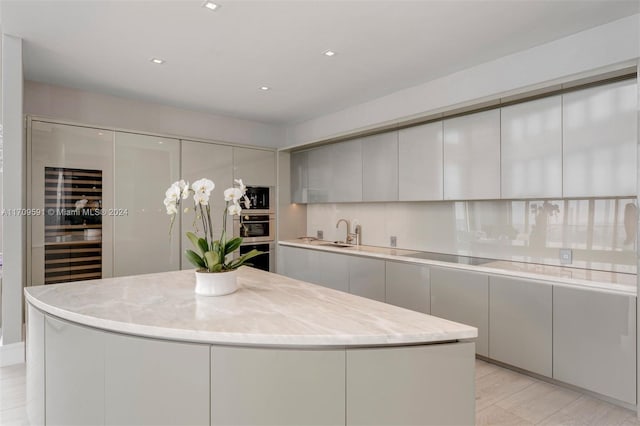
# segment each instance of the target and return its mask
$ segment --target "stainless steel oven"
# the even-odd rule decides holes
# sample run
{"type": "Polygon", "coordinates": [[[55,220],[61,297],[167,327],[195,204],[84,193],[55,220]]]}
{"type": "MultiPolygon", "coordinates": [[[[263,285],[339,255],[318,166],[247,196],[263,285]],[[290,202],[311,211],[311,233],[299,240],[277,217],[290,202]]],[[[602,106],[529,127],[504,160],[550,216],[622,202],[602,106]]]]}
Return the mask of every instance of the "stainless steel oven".
{"type": "Polygon", "coordinates": [[[249,210],[243,210],[242,214],[238,217],[234,217],[234,237],[242,237],[244,244],[250,243],[267,242],[275,241],[275,215],[268,213],[255,213],[249,210]]]}
{"type": "Polygon", "coordinates": [[[244,211],[248,211],[252,214],[257,213],[274,213],[274,204],[275,202],[274,187],[269,187],[247,186],[246,191],[246,196],[250,203],[248,208],[244,205],[242,206],[244,211]]]}
{"type": "Polygon", "coordinates": [[[254,249],[264,252],[264,254],[258,255],[247,262],[252,264],[254,268],[260,269],[266,271],[275,272],[275,243],[271,242],[272,243],[246,244],[241,245],[239,251],[239,255],[242,255],[254,249]]]}

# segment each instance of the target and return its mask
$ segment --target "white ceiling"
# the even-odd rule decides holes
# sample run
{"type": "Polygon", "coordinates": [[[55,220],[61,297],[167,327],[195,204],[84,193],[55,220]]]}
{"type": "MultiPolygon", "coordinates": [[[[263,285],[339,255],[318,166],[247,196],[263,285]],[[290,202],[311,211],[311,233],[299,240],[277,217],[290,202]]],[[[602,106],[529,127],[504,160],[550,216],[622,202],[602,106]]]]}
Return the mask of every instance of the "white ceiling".
{"type": "Polygon", "coordinates": [[[162,1],[63,1],[1,0],[2,31],[25,39],[25,69],[26,79],[168,104],[179,107],[274,123],[293,123],[341,109],[484,62],[639,12],[639,1],[426,1],[336,1],[268,1],[218,0],[221,8],[213,13],[201,6],[202,0],[162,1]],[[167,62],[160,66],[150,63],[150,57],[162,57],[167,62]],[[328,48],[339,53],[330,59],[321,54],[328,48]],[[273,89],[266,92],[258,90],[263,84],[273,89]]]}

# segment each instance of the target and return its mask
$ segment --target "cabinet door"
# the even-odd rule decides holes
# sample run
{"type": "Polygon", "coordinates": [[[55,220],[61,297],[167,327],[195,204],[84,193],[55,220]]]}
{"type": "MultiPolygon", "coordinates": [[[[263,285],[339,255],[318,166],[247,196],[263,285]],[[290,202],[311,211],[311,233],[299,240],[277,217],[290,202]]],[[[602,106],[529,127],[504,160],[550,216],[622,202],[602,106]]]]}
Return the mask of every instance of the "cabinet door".
{"type": "Polygon", "coordinates": [[[265,425],[345,425],[345,350],[301,350],[217,347],[211,347],[211,426],[250,425],[256,426],[265,425]]]}
{"type": "MultiPolygon", "coordinates": [[[[191,183],[202,178],[210,179],[216,184],[210,199],[211,213],[213,222],[214,238],[218,238],[222,230],[222,217],[225,205],[223,193],[225,189],[233,185],[232,147],[228,146],[182,140],[181,145],[181,178],[191,183]]],[[[189,269],[196,268],[187,259],[184,254],[186,249],[193,249],[191,242],[186,236],[187,231],[195,231],[193,225],[194,221],[193,198],[184,201],[184,206],[189,208],[188,212],[182,211],[182,233],[178,226],[173,231],[173,238],[181,236],[181,269],[189,269]]],[[[228,220],[226,230],[229,236],[233,232],[232,221],[228,220]]],[[[198,221],[198,228],[202,233],[202,227],[198,221]]]]}
{"type": "Polygon", "coordinates": [[[478,337],[476,341],[476,352],[483,356],[489,357],[489,346],[488,342],[489,330],[489,288],[487,275],[459,270],[431,267],[431,315],[476,327],[478,331],[478,337]]]}
{"type": "Polygon", "coordinates": [[[368,137],[362,139],[362,182],[363,186],[362,195],[362,201],[398,201],[398,132],[390,132],[368,137]]]}
{"type": "Polygon", "coordinates": [[[563,95],[563,197],[636,196],[638,120],[637,115],[638,90],[635,79],[568,93],[563,95]]]}
{"type": "Polygon", "coordinates": [[[559,380],[632,404],[636,403],[636,297],[610,294],[593,291],[553,286],[553,378],[559,380]]]}
{"type": "Polygon", "coordinates": [[[31,425],[45,425],[45,315],[27,302],[27,327],[25,351],[26,359],[26,395],[28,396],[26,400],[26,412],[31,425]]]}
{"type": "Polygon", "coordinates": [[[97,425],[104,424],[104,391],[105,381],[104,358],[104,332],[58,320],[47,316],[45,320],[45,396],[46,400],[45,413],[47,425],[97,425]]]}
{"type": "Polygon", "coordinates": [[[171,342],[107,333],[105,341],[105,425],[205,425],[209,425],[209,345],[205,345],[171,342]]]}
{"type": "Polygon", "coordinates": [[[86,196],[93,202],[99,202],[105,211],[114,207],[113,165],[114,133],[105,130],[33,121],[31,131],[31,208],[42,209],[46,215],[33,216],[31,222],[31,285],[45,284],[45,269],[53,269],[53,273],[49,275],[47,282],[67,281],[73,278],[80,279],[104,278],[113,276],[113,216],[105,215],[101,217],[102,226],[100,239],[96,240],[92,237],[82,237],[84,230],[76,225],[72,229],[54,225],[63,222],[73,221],[82,224],[84,217],[76,215],[75,203],[86,196]],[[45,192],[45,167],[79,169],[78,181],[63,179],[64,174],[50,183],[69,188],[60,200],[55,192],[45,192]],[[84,250],[83,257],[99,264],[101,259],[101,271],[78,268],[82,265],[87,266],[87,262],[75,263],[70,259],[76,255],[68,255],[69,263],[55,263],[45,268],[45,256],[59,262],[64,253],[71,248],[84,250]],[[101,199],[97,200],[95,189],[89,188],[92,193],[84,194],[78,191],[78,187],[86,187],[91,178],[82,179],[83,174],[92,174],[97,171],[101,174],[102,184],[101,199]],[[66,235],[71,235],[72,242],[68,245],[64,245],[66,235]],[[65,267],[74,268],[64,271],[65,267]],[[49,226],[45,227],[45,219],[49,226]],[[96,243],[102,245],[98,249],[96,243]],[[72,182],[79,182],[78,186],[72,182]],[[47,233],[50,237],[44,238],[47,233]]]}
{"type": "Polygon", "coordinates": [[[304,151],[302,152],[296,152],[291,154],[291,173],[290,177],[291,183],[291,203],[307,203],[308,199],[307,195],[308,185],[308,151],[304,151]]]}
{"type": "Polygon", "coordinates": [[[362,201],[362,148],[361,139],[333,144],[308,151],[308,202],[312,203],[331,202],[353,202],[362,201]]]}
{"type": "Polygon", "coordinates": [[[562,198],[562,106],[561,96],[554,96],[502,108],[501,113],[501,184],[502,198],[562,198]]]}
{"type": "Polygon", "coordinates": [[[345,292],[349,291],[349,256],[332,253],[313,250],[310,250],[310,274],[311,272],[310,282],[345,292]]]}
{"type": "Polygon", "coordinates": [[[115,234],[114,239],[114,276],[120,276],[176,270],[180,268],[180,219],[176,220],[173,235],[169,235],[169,217],[163,204],[163,200],[166,189],[180,177],[180,144],[178,140],[135,134],[118,132],[116,136],[115,151],[115,207],[119,209],[127,209],[127,215],[114,217],[115,234]]]}
{"type": "Polygon", "coordinates": [[[398,306],[427,314],[430,313],[430,280],[429,267],[425,265],[420,265],[395,262],[386,262],[386,303],[392,304],[398,306]]]}
{"type": "Polygon", "coordinates": [[[308,203],[314,203],[329,202],[329,193],[332,183],[332,169],[331,146],[325,146],[309,150],[307,155],[308,173],[308,203]]]}
{"type": "Polygon", "coordinates": [[[276,186],[276,163],[275,152],[273,151],[258,149],[233,147],[233,158],[234,170],[233,175],[234,179],[242,179],[245,185],[264,186],[276,186]]]}
{"type": "Polygon", "coordinates": [[[500,198],[500,111],[496,109],[450,119],[444,121],[444,198],[448,200],[495,199],[500,198]]]}
{"type": "Polygon", "coordinates": [[[346,356],[346,380],[347,396],[346,425],[394,426],[403,425],[473,425],[475,416],[474,356],[472,343],[455,343],[405,347],[362,349],[348,349],[346,356]]]}
{"type": "Polygon", "coordinates": [[[330,152],[329,159],[331,167],[331,176],[329,191],[329,202],[355,202],[362,201],[363,178],[362,173],[362,140],[356,140],[330,145],[330,152]]]}
{"type": "Polygon", "coordinates": [[[309,282],[312,277],[310,266],[311,250],[286,246],[279,246],[278,253],[278,273],[295,279],[309,282]]]}
{"type": "Polygon", "coordinates": [[[385,262],[382,260],[352,256],[348,256],[349,286],[349,293],[376,300],[383,302],[385,301],[385,262]]]}
{"type": "Polygon", "coordinates": [[[489,328],[491,332],[489,338],[489,354],[490,358],[548,377],[552,377],[552,286],[537,282],[503,277],[490,276],[490,305],[489,328]]]}
{"type": "Polygon", "coordinates": [[[443,200],[443,122],[437,122],[400,130],[398,138],[399,148],[398,160],[399,200],[404,201],[443,200]]]}

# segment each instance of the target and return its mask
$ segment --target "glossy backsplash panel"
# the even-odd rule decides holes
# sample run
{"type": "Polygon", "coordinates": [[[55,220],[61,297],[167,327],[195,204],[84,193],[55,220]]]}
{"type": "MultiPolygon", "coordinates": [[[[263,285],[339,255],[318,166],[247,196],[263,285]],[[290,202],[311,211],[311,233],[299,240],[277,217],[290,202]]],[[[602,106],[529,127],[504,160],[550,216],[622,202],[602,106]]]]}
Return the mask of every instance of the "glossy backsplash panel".
{"type": "Polygon", "coordinates": [[[345,218],[362,225],[362,244],[389,247],[391,236],[397,236],[397,247],[402,248],[553,265],[559,265],[559,248],[570,248],[574,251],[572,267],[636,273],[637,202],[635,198],[518,200],[394,203],[313,204],[307,205],[307,235],[315,236],[317,230],[322,230],[326,240],[345,240],[345,224],[336,229],[337,219],[345,218]]]}

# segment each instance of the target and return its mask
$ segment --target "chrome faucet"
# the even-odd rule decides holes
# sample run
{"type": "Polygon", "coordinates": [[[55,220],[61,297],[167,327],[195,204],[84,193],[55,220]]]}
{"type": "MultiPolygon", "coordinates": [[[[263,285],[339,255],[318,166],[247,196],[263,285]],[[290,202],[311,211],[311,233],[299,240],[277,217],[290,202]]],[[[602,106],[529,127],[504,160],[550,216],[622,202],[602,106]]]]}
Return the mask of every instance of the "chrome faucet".
{"type": "Polygon", "coordinates": [[[353,236],[351,232],[351,226],[350,221],[349,221],[345,219],[339,219],[336,224],[336,228],[338,228],[341,222],[344,222],[346,225],[346,238],[345,242],[348,244],[352,244],[353,242],[353,236]]]}

